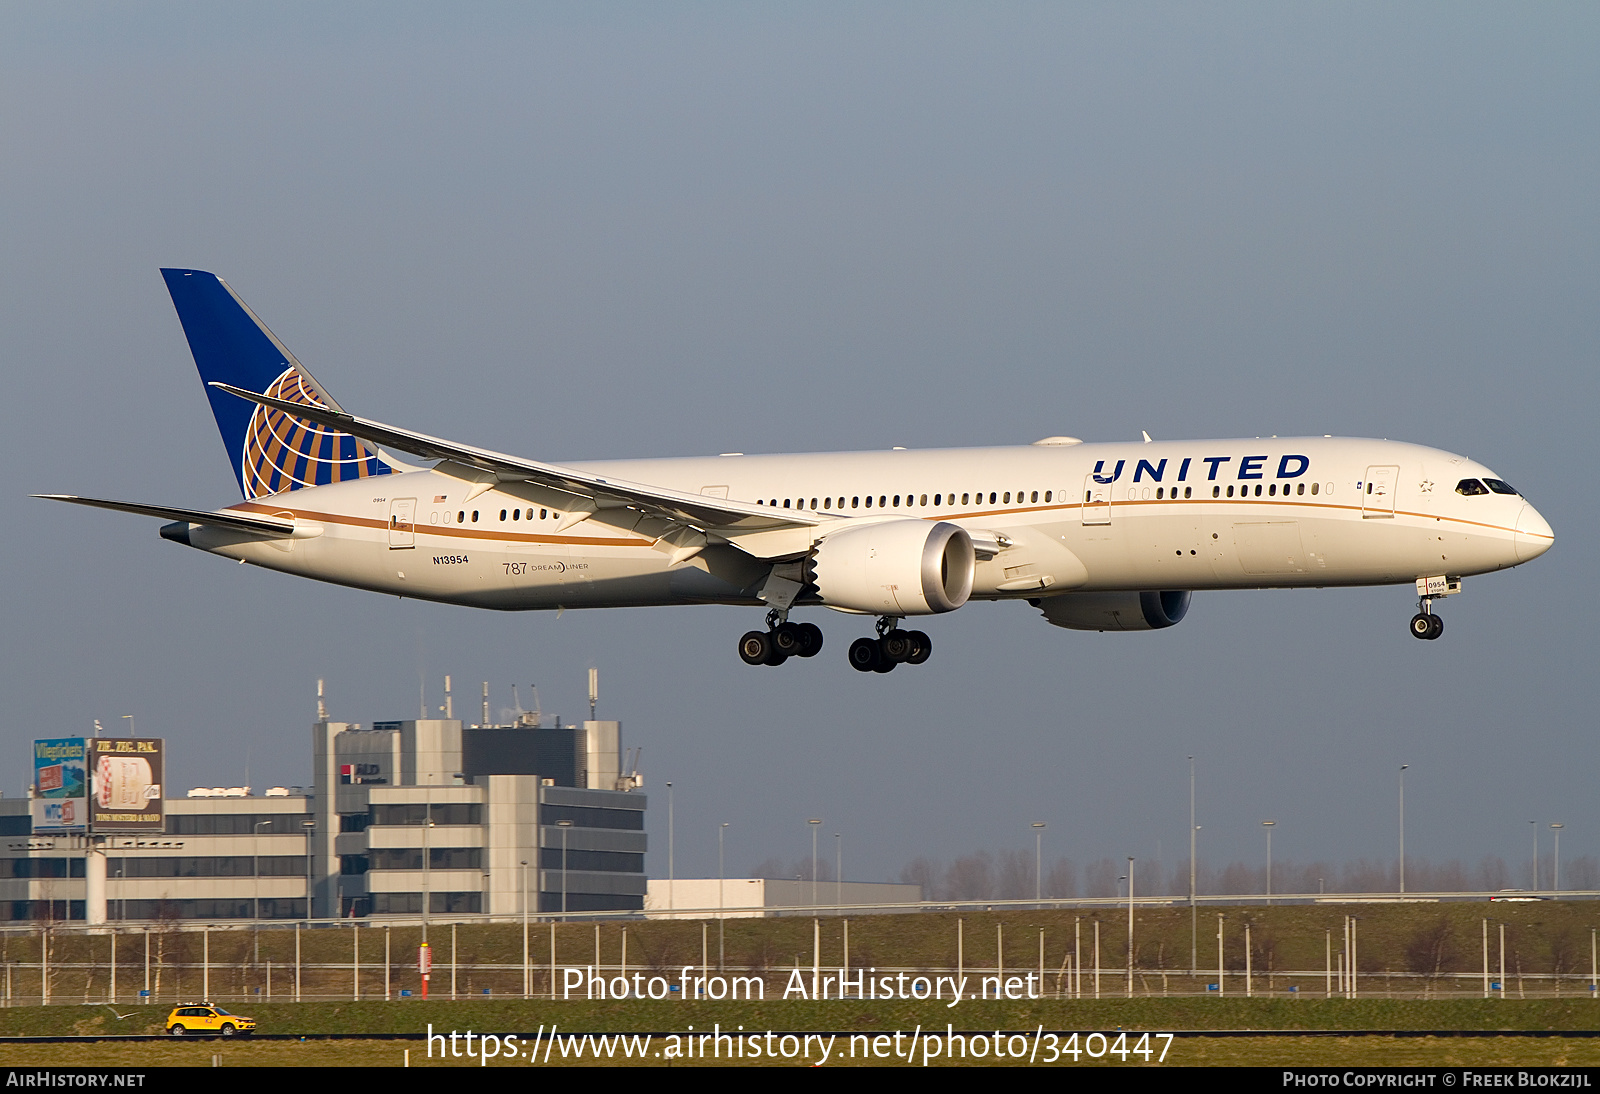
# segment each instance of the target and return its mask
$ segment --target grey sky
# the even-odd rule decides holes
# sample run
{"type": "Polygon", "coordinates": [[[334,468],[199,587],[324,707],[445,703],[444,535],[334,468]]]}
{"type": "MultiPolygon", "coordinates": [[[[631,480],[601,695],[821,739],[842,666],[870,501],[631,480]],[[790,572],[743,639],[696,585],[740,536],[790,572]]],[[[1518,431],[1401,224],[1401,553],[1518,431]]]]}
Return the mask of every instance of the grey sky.
{"type": "Polygon", "coordinates": [[[1260,819],[1276,819],[1275,857],[1381,858],[1395,851],[1395,771],[1408,762],[1408,851],[1426,857],[1527,859],[1530,819],[1565,822],[1563,855],[1600,854],[1594,790],[1596,344],[1600,342],[1600,11],[1592,5],[478,5],[208,5],[0,5],[0,360],[12,393],[0,411],[14,531],[0,548],[5,626],[0,787],[21,790],[26,741],[132,715],[171,742],[174,785],[279,782],[305,781],[315,678],[328,678],[334,715],[356,721],[415,715],[420,670],[435,704],[447,671],[468,703],[488,678],[498,707],[536,680],[547,711],[580,716],[587,666],[602,670],[602,708],[644,752],[655,848],[665,851],[665,780],[676,784],[679,873],[714,871],[716,824],[727,820],[730,869],[809,851],[808,815],[844,834],[847,875],[893,874],[907,859],[1031,845],[1030,821],[1048,821],[1047,854],[1182,857],[1189,754],[1199,758],[1204,854],[1213,861],[1261,857],[1260,819]],[[1480,458],[1521,489],[1556,528],[1556,549],[1527,568],[1467,582],[1438,644],[1407,637],[1408,589],[1201,595],[1175,630],[1125,636],[1060,632],[1026,606],[976,604],[929,624],[936,654],[924,670],[860,676],[842,658],[859,621],[818,610],[830,646],[817,661],[753,671],[733,651],[758,611],[714,608],[510,615],[401,602],[240,567],[158,540],[155,522],[24,499],[51,490],[212,507],[238,496],[157,267],[162,264],[206,268],[225,276],[348,409],[434,433],[543,459],[1011,443],[1063,432],[1098,440],[1340,433],[1416,440],[1480,458]]]}

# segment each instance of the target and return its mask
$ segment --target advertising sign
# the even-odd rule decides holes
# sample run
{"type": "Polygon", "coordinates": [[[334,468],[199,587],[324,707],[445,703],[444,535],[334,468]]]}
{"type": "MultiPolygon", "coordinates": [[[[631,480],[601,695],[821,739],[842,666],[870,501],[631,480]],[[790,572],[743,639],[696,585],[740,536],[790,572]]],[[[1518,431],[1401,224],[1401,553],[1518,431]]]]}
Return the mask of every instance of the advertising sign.
{"type": "Polygon", "coordinates": [[[31,806],[32,830],[36,833],[59,832],[83,832],[87,830],[89,789],[85,737],[42,739],[34,741],[34,794],[31,806]]]}
{"type": "Polygon", "coordinates": [[[88,738],[93,778],[93,796],[90,823],[94,832],[160,832],[164,830],[164,816],[162,786],[164,771],[164,742],[161,738],[88,738]]]}

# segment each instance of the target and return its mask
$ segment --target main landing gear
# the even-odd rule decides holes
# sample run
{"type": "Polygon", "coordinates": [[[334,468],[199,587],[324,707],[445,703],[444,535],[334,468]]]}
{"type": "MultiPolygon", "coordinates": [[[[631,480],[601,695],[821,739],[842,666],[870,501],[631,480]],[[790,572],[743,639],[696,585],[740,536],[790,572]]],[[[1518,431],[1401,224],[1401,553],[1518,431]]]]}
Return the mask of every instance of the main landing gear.
{"type": "Polygon", "coordinates": [[[884,617],[877,622],[878,638],[859,638],[850,646],[848,658],[851,666],[859,671],[887,673],[901,663],[920,665],[927,660],[931,652],[931,639],[922,631],[905,631],[898,628],[899,619],[884,617]]]}
{"type": "Polygon", "coordinates": [[[768,631],[748,631],[739,641],[740,658],[748,665],[782,665],[791,656],[814,657],[823,647],[824,637],[819,627],[811,623],[790,623],[786,611],[774,609],[767,614],[768,631]]]}

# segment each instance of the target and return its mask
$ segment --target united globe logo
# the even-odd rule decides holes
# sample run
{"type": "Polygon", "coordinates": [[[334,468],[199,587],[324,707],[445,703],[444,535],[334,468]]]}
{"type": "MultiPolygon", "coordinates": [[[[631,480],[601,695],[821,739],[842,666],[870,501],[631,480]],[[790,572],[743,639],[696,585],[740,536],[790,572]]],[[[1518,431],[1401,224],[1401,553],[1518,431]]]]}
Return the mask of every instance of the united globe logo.
{"type": "MultiPolygon", "coordinates": [[[[392,470],[378,459],[376,452],[356,437],[295,417],[279,409],[257,405],[245,430],[242,485],[246,497],[252,499],[307,487],[388,474],[392,470]]],[[[264,394],[284,401],[319,407],[325,405],[292,365],[278,376],[264,394]]]]}

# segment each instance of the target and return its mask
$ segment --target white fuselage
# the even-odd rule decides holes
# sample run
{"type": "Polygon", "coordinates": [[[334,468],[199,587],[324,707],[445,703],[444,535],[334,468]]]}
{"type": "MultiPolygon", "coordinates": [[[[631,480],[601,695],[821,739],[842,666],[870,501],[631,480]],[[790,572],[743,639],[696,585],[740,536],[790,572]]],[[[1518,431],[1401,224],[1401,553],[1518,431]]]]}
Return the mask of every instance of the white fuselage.
{"type": "MultiPolygon", "coordinates": [[[[997,539],[1004,549],[977,564],[973,598],[1031,598],[1072,591],[1179,590],[1408,583],[1432,575],[1466,576],[1504,569],[1542,554],[1554,540],[1549,526],[1520,495],[1457,493],[1458,481],[1494,477],[1484,466],[1441,450],[1397,442],[1333,438],[1274,438],[1250,440],[1038,445],[998,448],[636,460],[570,465],[592,473],[700,494],[848,517],[945,520],[997,539]]],[[[296,538],[265,541],[207,526],[192,529],[190,544],[231,558],[339,584],[415,598],[508,610],[708,603],[752,604],[770,566],[729,545],[713,545],[686,561],[614,510],[558,531],[562,516],[518,495],[513,483],[470,496],[472,485],[436,471],[415,471],[305,489],[234,505],[233,511],[294,517],[296,538]]]]}

